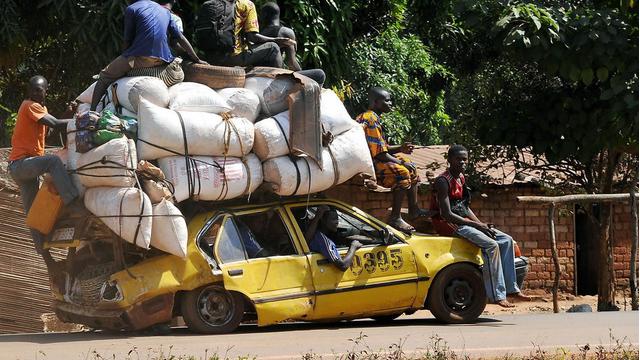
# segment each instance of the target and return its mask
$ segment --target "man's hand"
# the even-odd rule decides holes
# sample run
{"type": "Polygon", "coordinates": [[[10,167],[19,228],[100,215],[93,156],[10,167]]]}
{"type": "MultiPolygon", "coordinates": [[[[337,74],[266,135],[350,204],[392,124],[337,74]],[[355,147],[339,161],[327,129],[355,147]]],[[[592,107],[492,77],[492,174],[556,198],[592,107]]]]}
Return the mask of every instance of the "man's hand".
{"type": "Polygon", "coordinates": [[[497,238],[496,237],[496,233],[490,225],[483,223],[476,223],[476,225],[474,227],[482,232],[486,235],[493,239],[497,238]]]}
{"type": "Polygon", "coordinates": [[[197,64],[205,65],[209,65],[209,63],[203,60],[199,59],[197,62],[197,64]]]}
{"type": "Polygon", "coordinates": [[[407,154],[411,154],[412,153],[414,149],[414,145],[409,142],[406,142],[402,144],[400,148],[400,152],[407,154]]]}
{"type": "Polygon", "coordinates": [[[357,240],[353,240],[350,246],[350,247],[356,250],[362,247],[363,245],[362,243],[357,240]]]}
{"type": "Polygon", "coordinates": [[[73,100],[68,103],[67,102],[66,112],[70,113],[71,114],[75,114],[78,106],[79,105],[77,101],[73,100]]]}
{"type": "Polygon", "coordinates": [[[292,47],[296,48],[297,44],[298,43],[294,40],[288,38],[282,37],[276,37],[278,38],[274,38],[274,40],[278,46],[282,48],[287,47],[292,47]]]}
{"type": "Polygon", "coordinates": [[[316,210],[316,215],[314,216],[321,216],[325,213],[331,209],[326,205],[319,205],[316,210]]]}

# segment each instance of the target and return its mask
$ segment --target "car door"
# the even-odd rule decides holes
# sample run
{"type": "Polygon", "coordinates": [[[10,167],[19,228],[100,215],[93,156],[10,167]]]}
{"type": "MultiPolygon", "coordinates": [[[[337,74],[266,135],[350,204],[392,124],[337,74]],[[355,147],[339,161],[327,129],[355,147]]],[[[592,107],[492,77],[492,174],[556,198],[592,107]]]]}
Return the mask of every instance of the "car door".
{"type": "Polygon", "coordinates": [[[298,245],[294,242],[283,218],[281,209],[263,209],[224,215],[215,246],[215,256],[223,275],[225,289],[242,293],[254,304],[258,317],[258,325],[267,325],[290,319],[304,319],[312,309],[313,296],[313,288],[310,268],[306,257],[302,252],[298,245]],[[253,239],[248,239],[247,232],[251,232],[253,239]],[[246,222],[253,218],[250,227],[246,222]],[[266,221],[259,221],[262,216],[266,221]]]}
{"type": "MultiPolygon", "coordinates": [[[[396,310],[400,311],[410,307],[416,297],[418,278],[415,259],[411,247],[400,239],[392,236],[391,243],[385,246],[381,232],[383,227],[369,219],[366,214],[335,204],[329,204],[330,208],[335,209],[339,215],[339,229],[343,231],[357,230],[360,234],[348,236],[346,240],[357,239],[365,245],[357,250],[351,267],[343,273],[320,254],[310,252],[308,244],[304,242],[304,250],[307,254],[313,277],[316,299],[313,315],[314,319],[366,316],[396,310]]],[[[290,207],[290,216],[296,217],[297,230],[303,235],[306,218],[301,220],[301,216],[307,217],[312,215],[301,215],[301,209],[306,209],[306,207],[290,207]]],[[[342,258],[346,254],[350,241],[336,243],[342,258]]],[[[315,207],[310,205],[308,213],[314,211],[315,207]]]]}

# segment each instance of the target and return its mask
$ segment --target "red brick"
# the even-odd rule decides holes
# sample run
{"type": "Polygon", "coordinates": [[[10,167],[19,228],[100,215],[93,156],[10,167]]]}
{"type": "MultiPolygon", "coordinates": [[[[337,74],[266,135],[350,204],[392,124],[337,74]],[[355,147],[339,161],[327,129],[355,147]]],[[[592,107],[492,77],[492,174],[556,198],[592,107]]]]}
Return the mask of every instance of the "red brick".
{"type": "Polygon", "coordinates": [[[543,249],[535,249],[535,247],[532,251],[532,256],[545,256],[545,250],[543,249]]]}
{"type": "Polygon", "coordinates": [[[538,233],[539,231],[539,227],[535,225],[529,225],[525,226],[525,232],[530,233],[538,233]]]}
{"type": "Polygon", "coordinates": [[[531,209],[527,209],[524,211],[524,215],[527,217],[535,217],[540,216],[540,211],[538,210],[531,209]]]}

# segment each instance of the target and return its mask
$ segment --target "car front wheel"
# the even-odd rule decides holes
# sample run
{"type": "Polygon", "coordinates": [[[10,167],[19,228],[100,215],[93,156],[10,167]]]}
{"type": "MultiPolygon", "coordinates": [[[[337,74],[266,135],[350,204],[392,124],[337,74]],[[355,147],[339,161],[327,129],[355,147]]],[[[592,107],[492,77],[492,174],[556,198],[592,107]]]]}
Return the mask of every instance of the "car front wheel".
{"type": "Polygon", "coordinates": [[[187,293],[182,300],[181,308],[183,317],[185,322],[190,329],[196,332],[210,334],[219,334],[231,332],[237,328],[242,320],[244,313],[244,304],[242,296],[238,293],[226,291],[221,285],[209,285],[194,290],[187,293]]]}
{"type": "Polygon", "coordinates": [[[483,311],[486,305],[486,294],[481,273],[479,269],[470,264],[462,263],[450,265],[439,272],[430,287],[428,298],[428,307],[434,316],[440,321],[447,323],[467,323],[474,322],[480,315],[483,311]]]}

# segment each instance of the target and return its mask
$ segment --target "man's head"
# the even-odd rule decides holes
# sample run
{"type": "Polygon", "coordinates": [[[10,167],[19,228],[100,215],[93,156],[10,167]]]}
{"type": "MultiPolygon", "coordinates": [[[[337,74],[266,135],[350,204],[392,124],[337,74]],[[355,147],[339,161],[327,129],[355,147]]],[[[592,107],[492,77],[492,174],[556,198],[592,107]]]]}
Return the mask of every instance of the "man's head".
{"type": "Polygon", "coordinates": [[[261,16],[261,21],[265,23],[265,24],[270,22],[273,20],[279,20],[280,14],[280,9],[276,2],[266,2],[262,7],[260,12],[261,16]]]}
{"type": "Polygon", "coordinates": [[[447,160],[450,166],[449,167],[451,173],[455,174],[459,174],[465,171],[468,160],[468,150],[462,145],[455,144],[450,146],[447,155],[447,160]]]}
{"type": "Polygon", "coordinates": [[[369,109],[381,114],[391,111],[392,104],[391,97],[389,93],[386,89],[379,87],[374,87],[369,90],[368,98],[369,102],[369,109]]]}
{"type": "Polygon", "coordinates": [[[28,86],[28,97],[32,100],[41,104],[44,104],[46,93],[48,86],[48,82],[43,76],[37,75],[30,78],[28,86]]]}
{"type": "Polygon", "coordinates": [[[334,209],[330,209],[323,214],[320,223],[323,229],[329,232],[334,233],[338,230],[339,219],[337,211],[334,209]]]}

